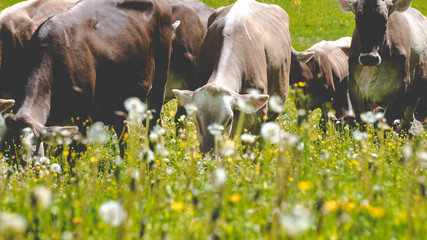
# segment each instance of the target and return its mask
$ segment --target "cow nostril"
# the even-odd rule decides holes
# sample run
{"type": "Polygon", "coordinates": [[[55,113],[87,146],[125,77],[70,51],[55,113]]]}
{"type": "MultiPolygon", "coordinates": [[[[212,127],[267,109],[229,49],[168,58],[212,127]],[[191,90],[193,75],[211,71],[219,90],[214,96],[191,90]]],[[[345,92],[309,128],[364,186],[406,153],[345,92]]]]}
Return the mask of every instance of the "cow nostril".
{"type": "Polygon", "coordinates": [[[376,53],[364,53],[360,54],[358,59],[360,64],[364,66],[376,66],[380,65],[382,60],[380,55],[376,53]]]}

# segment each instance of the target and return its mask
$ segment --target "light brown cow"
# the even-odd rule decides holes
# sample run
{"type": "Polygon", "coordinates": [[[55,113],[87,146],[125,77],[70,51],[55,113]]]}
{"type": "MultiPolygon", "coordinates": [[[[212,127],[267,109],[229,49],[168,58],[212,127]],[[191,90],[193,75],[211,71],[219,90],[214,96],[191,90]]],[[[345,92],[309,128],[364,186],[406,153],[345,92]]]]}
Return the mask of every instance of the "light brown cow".
{"type": "Polygon", "coordinates": [[[82,121],[88,120],[99,121],[113,125],[117,132],[122,132],[124,119],[114,114],[115,111],[124,111],[123,103],[128,97],[137,96],[143,101],[148,101],[148,108],[156,110],[151,126],[158,120],[163,102],[165,86],[169,67],[171,40],[172,11],[168,0],[83,0],[68,10],[55,15],[43,23],[34,34],[29,47],[31,69],[28,73],[25,98],[17,113],[5,117],[7,128],[6,140],[11,138],[16,140],[20,129],[29,126],[37,137],[51,129],[59,129],[45,127],[70,123],[71,118],[82,121]]]}
{"type": "MultiPolygon", "coordinates": [[[[391,125],[396,119],[403,120],[398,128],[406,130],[410,127],[414,119],[414,111],[420,98],[425,97],[427,90],[427,18],[415,9],[410,7],[412,0],[388,0],[384,1],[374,0],[338,0],[339,6],[343,12],[351,12],[355,13],[356,27],[353,34],[349,60],[349,91],[353,107],[357,118],[360,119],[360,114],[380,107],[384,108],[386,121],[391,125]]],[[[421,111],[426,110],[422,106],[421,111]]]]}
{"type": "MultiPolygon", "coordinates": [[[[237,115],[234,110],[238,110],[236,103],[243,99],[253,100],[254,108],[252,114],[246,115],[244,127],[255,134],[259,132],[261,123],[260,118],[267,113],[267,108],[263,107],[268,99],[268,95],[278,95],[285,100],[289,89],[289,77],[291,54],[291,50],[289,30],[289,18],[286,12],[278,6],[265,4],[250,0],[239,0],[233,5],[220,8],[211,15],[208,22],[208,30],[203,41],[199,55],[197,75],[198,81],[204,81],[208,83],[194,91],[173,90],[181,105],[193,103],[198,109],[196,120],[201,151],[206,152],[210,151],[214,145],[214,138],[208,130],[209,125],[218,124],[225,126],[226,134],[230,136],[234,133],[237,115]],[[247,94],[243,94],[249,89],[257,89],[262,93],[257,100],[247,94]]],[[[269,111],[270,120],[279,115],[269,111]]]]}
{"type": "Polygon", "coordinates": [[[66,10],[77,2],[77,0],[28,0],[14,5],[5,9],[0,12],[0,98],[11,98],[16,99],[18,107],[24,95],[25,83],[25,76],[23,76],[26,61],[25,52],[28,43],[31,37],[38,26],[48,18],[57,13],[66,10]]]}
{"type": "Polygon", "coordinates": [[[296,105],[298,109],[313,110],[320,107],[322,111],[322,117],[325,121],[330,110],[334,110],[336,118],[340,119],[345,117],[350,118],[355,117],[349,100],[347,91],[348,75],[348,57],[351,41],[351,37],[344,37],[334,41],[322,41],[314,45],[308,49],[302,52],[292,51],[292,57],[290,79],[291,86],[302,82],[303,88],[304,96],[296,96],[296,105]]]}

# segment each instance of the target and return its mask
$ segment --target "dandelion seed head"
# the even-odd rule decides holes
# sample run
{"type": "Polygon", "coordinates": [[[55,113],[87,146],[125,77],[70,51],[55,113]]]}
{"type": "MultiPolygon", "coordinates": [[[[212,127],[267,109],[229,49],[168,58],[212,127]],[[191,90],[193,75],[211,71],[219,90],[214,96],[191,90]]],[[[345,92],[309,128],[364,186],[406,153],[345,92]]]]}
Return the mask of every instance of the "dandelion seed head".
{"type": "Polygon", "coordinates": [[[51,171],[55,173],[60,174],[61,172],[61,166],[57,163],[53,163],[50,168],[50,172],[51,171]]]}
{"type": "Polygon", "coordinates": [[[89,142],[103,144],[107,142],[109,138],[107,132],[106,132],[104,123],[100,122],[96,122],[91,126],[89,127],[88,134],[88,138],[89,142]]]}
{"type": "Polygon", "coordinates": [[[32,191],[31,197],[32,203],[45,209],[51,206],[52,202],[52,193],[50,189],[44,186],[36,186],[32,191]]]}
{"type": "Polygon", "coordinates": [[[127,214],[125,210],[122,206],[118,201],[110,200],[109,200],[100,205],[98,212],[102,220],[103,221],[108,224],[114,227],[118,227],[119,226],[126,220],[127,216],[127,214]]]}
{"type": "Polygon", "coordinates": [[[273,111],[280,114],[284,112],[284,102],[281,97],[275,95],[269,98],[269,108],[273,111]]]}

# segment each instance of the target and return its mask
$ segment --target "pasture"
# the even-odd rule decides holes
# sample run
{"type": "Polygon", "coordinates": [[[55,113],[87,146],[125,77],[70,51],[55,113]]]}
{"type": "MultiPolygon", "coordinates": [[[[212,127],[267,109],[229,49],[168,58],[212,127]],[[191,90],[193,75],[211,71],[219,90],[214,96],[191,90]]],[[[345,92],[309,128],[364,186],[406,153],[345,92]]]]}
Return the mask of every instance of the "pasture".
{"type": "MultiPolygon", "coordinates": [[[[238,139],[229,139],[218,136],[216,151],[222,152],[222,157],[204,157],[199,151],[193,117],[181,118],[184,128],[176,133],[174,118],[177,104],[175,100],[163,105],[163,128],[158,127],[148,138],[145,128],[129,119],[130,131],[123,135],[128,147],[124,158],[120,158],[118,142],[121,133],[114,133],[102,125],[93,126],[87,139],[75,139],[87,144],[87,151],[83,154],[76,153],[68,144],[70,139],[59,136],[52,141],[47,149],[47,158],[33,159],[28,155],[0,156],[0,240],[5,239],[425,239],[427,234],[427,196],[426,192],[427,162],[427,134],[424,128],[414,128],[409,135],[395,132],[385,125],[374,126],[375,115],[364,115],[364,127],[351,130],[347,127],[329,122],[325,133],[319,126],[320,110],[305,112],[295,108],[294,101],[304,85],[295,85],[284,107],[284,113],[274,122],[283,130],[284,138],[279,141],[271,135],[262,137],[247,134],[238,139]],[[26,167],[9,165],[10,160],[29,162],[26,167]],[[296,118],[307,113],[307,120],[299,125],[296,118]],[[59,156],[54,155],[59,144],[64,146],[59,156]],[[149,147],[149,139],[156,142],[153,152],[149,147]]],[[[268,2],[280,5],[290,15],[292,44],[296,50],[303,50],[322,39],[332,40],[351,35],[354,25],[353,15],[341,13],[336,0],[274,0],[268,2]]],[[[420,0],[414,0],[412,5],[427,15],[427,4],[420,0]]],[[[208,0],[204,2],[213,7],[227,5],[233,1],[208,0]]],[[[0,9],[12,5],[15,1],[1,0],[0,9]]]]}

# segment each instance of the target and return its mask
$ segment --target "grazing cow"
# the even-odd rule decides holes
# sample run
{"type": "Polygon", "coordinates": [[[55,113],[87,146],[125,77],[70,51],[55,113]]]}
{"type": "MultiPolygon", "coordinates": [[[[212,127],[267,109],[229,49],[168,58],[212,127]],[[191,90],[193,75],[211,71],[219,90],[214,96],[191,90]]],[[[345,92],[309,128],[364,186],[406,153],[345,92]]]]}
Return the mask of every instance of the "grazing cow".
{"type": "MultiPolygon", "coordinates": [[[[205,83],[197,83],[195,78],[196,74],[197,58],[202,40],[207,30],[207,24],[209,16],[214,10],[214,9],[203,3],[197,0],[170,0],[173,14],[173,22],[179,21],[179,24],[174,31],[172,41],[172,49],[170,65],[170,70],[166,89],[165,102],[172,100],[174,96],[171,89],[187,89],[194,90],[205,83]]],[[[178,106],[178,110],[176,115],[176,119],[186,112],[183,107],[178,106]]]]}
{"type": "MultiPolygon", "coordinates": [[[[265,4],[250,0],[239,0],[233,5],[217,9],[210,17],[208,23],[208,29],[202,44],[198,61],[197,80],[208,83],[194,91],[178,90],[173,91],[182,106],[192,103],[199,109],[196,115],[197,130],[201,151],[206,153],[214,147],[214,138],[207,128],[213,124],[224,125],[227,135],[232,135],[236,130],[237,116],[238,102],[248,100],[253,107],[251,114],[247,115],[243,126],[253,133],[258,134],[260,127],[260,118],[267,113],[267,108],[263,107],[268,99],[268,95],[277,95],[286,100],[289,88],[289,76],[291,56],[291,50],[289,30],[289,18],[286,12],[278,6],[265,4]],[[249,89],[258,89],[262,94],[256,97],[249,94],[242,94],[249,89]]],[[[270,121],[279,115],[268,111],[270,121]]]]}
{"type": "Polygon", "coordinates": [[[44,127],[68,123],[73,117],[77,122],[87,120],[99,121],[113,125],[117,132],[121,132],[123,128],[123,118],[114,114],[115,111],[124,111],[123,101],[132,96],[139,97],[143,102],[147,99],[149,109],[155,109],[154,117],[151,122],[151,127],[159,119],[169,67],[171,40],[172,11],[168,0],[83,0],[68,10],[55,15],[43,23],[33,35],[29,47],[31,70],[28,74],[25,98],[16,115],[6,115],[7,135],[14,139],[19,130],[25,127],[31,127],[35,135],[39,136],[51,129],[56,130],[61,129],[56,127],[44,127]]]}
{"type": "Polygon", "coordinates": [[[349,58],[349,91],[356,118],[359,119],[361,113],[374,109],[384,108],[385,119],[391,124],[397,119],[402,120],[397,129],[407,130],[414,119],[414,111],[420,98],[426,94],[427,88],[427,18],[415,9],[410,7],[412,0],[338,0],[339,6],[343,12],[351,12],[355,13],[356,25],[352,40],[349,58]]]}
{"type": "Polygon", "coordinates": [[[348,70],[348,57],[351,41],[351,37],[344,37],[334,41],[322,41],[314,45],[310,48],[302,52],[292,51],[292,58],[290,74],[290,84],[293,85],[302,82],[304,86],[303,89],[305,96],[297,96],[296,105],[298,109],[313,110],[320,107],[322,111],[322,118],[327,119],[328,112],[332,109],[335,111],[335,116],[339,119],[353,116],[351,105],[349,101],[347,92],[348,70]]]}
{"type": "Polygon", "coordinates": [[[57,13],[65,10],[75,4],[78,0],[28,0],[14,5],[1,11],[0,14],[0,98],[15,98],[17,102],[16,106],[19,106],[24,95],[25,83],[25,77],[23,76],[26,57],[24,56],[26,47],[31,37],[38,26],[48,18],[57,13]]]}

